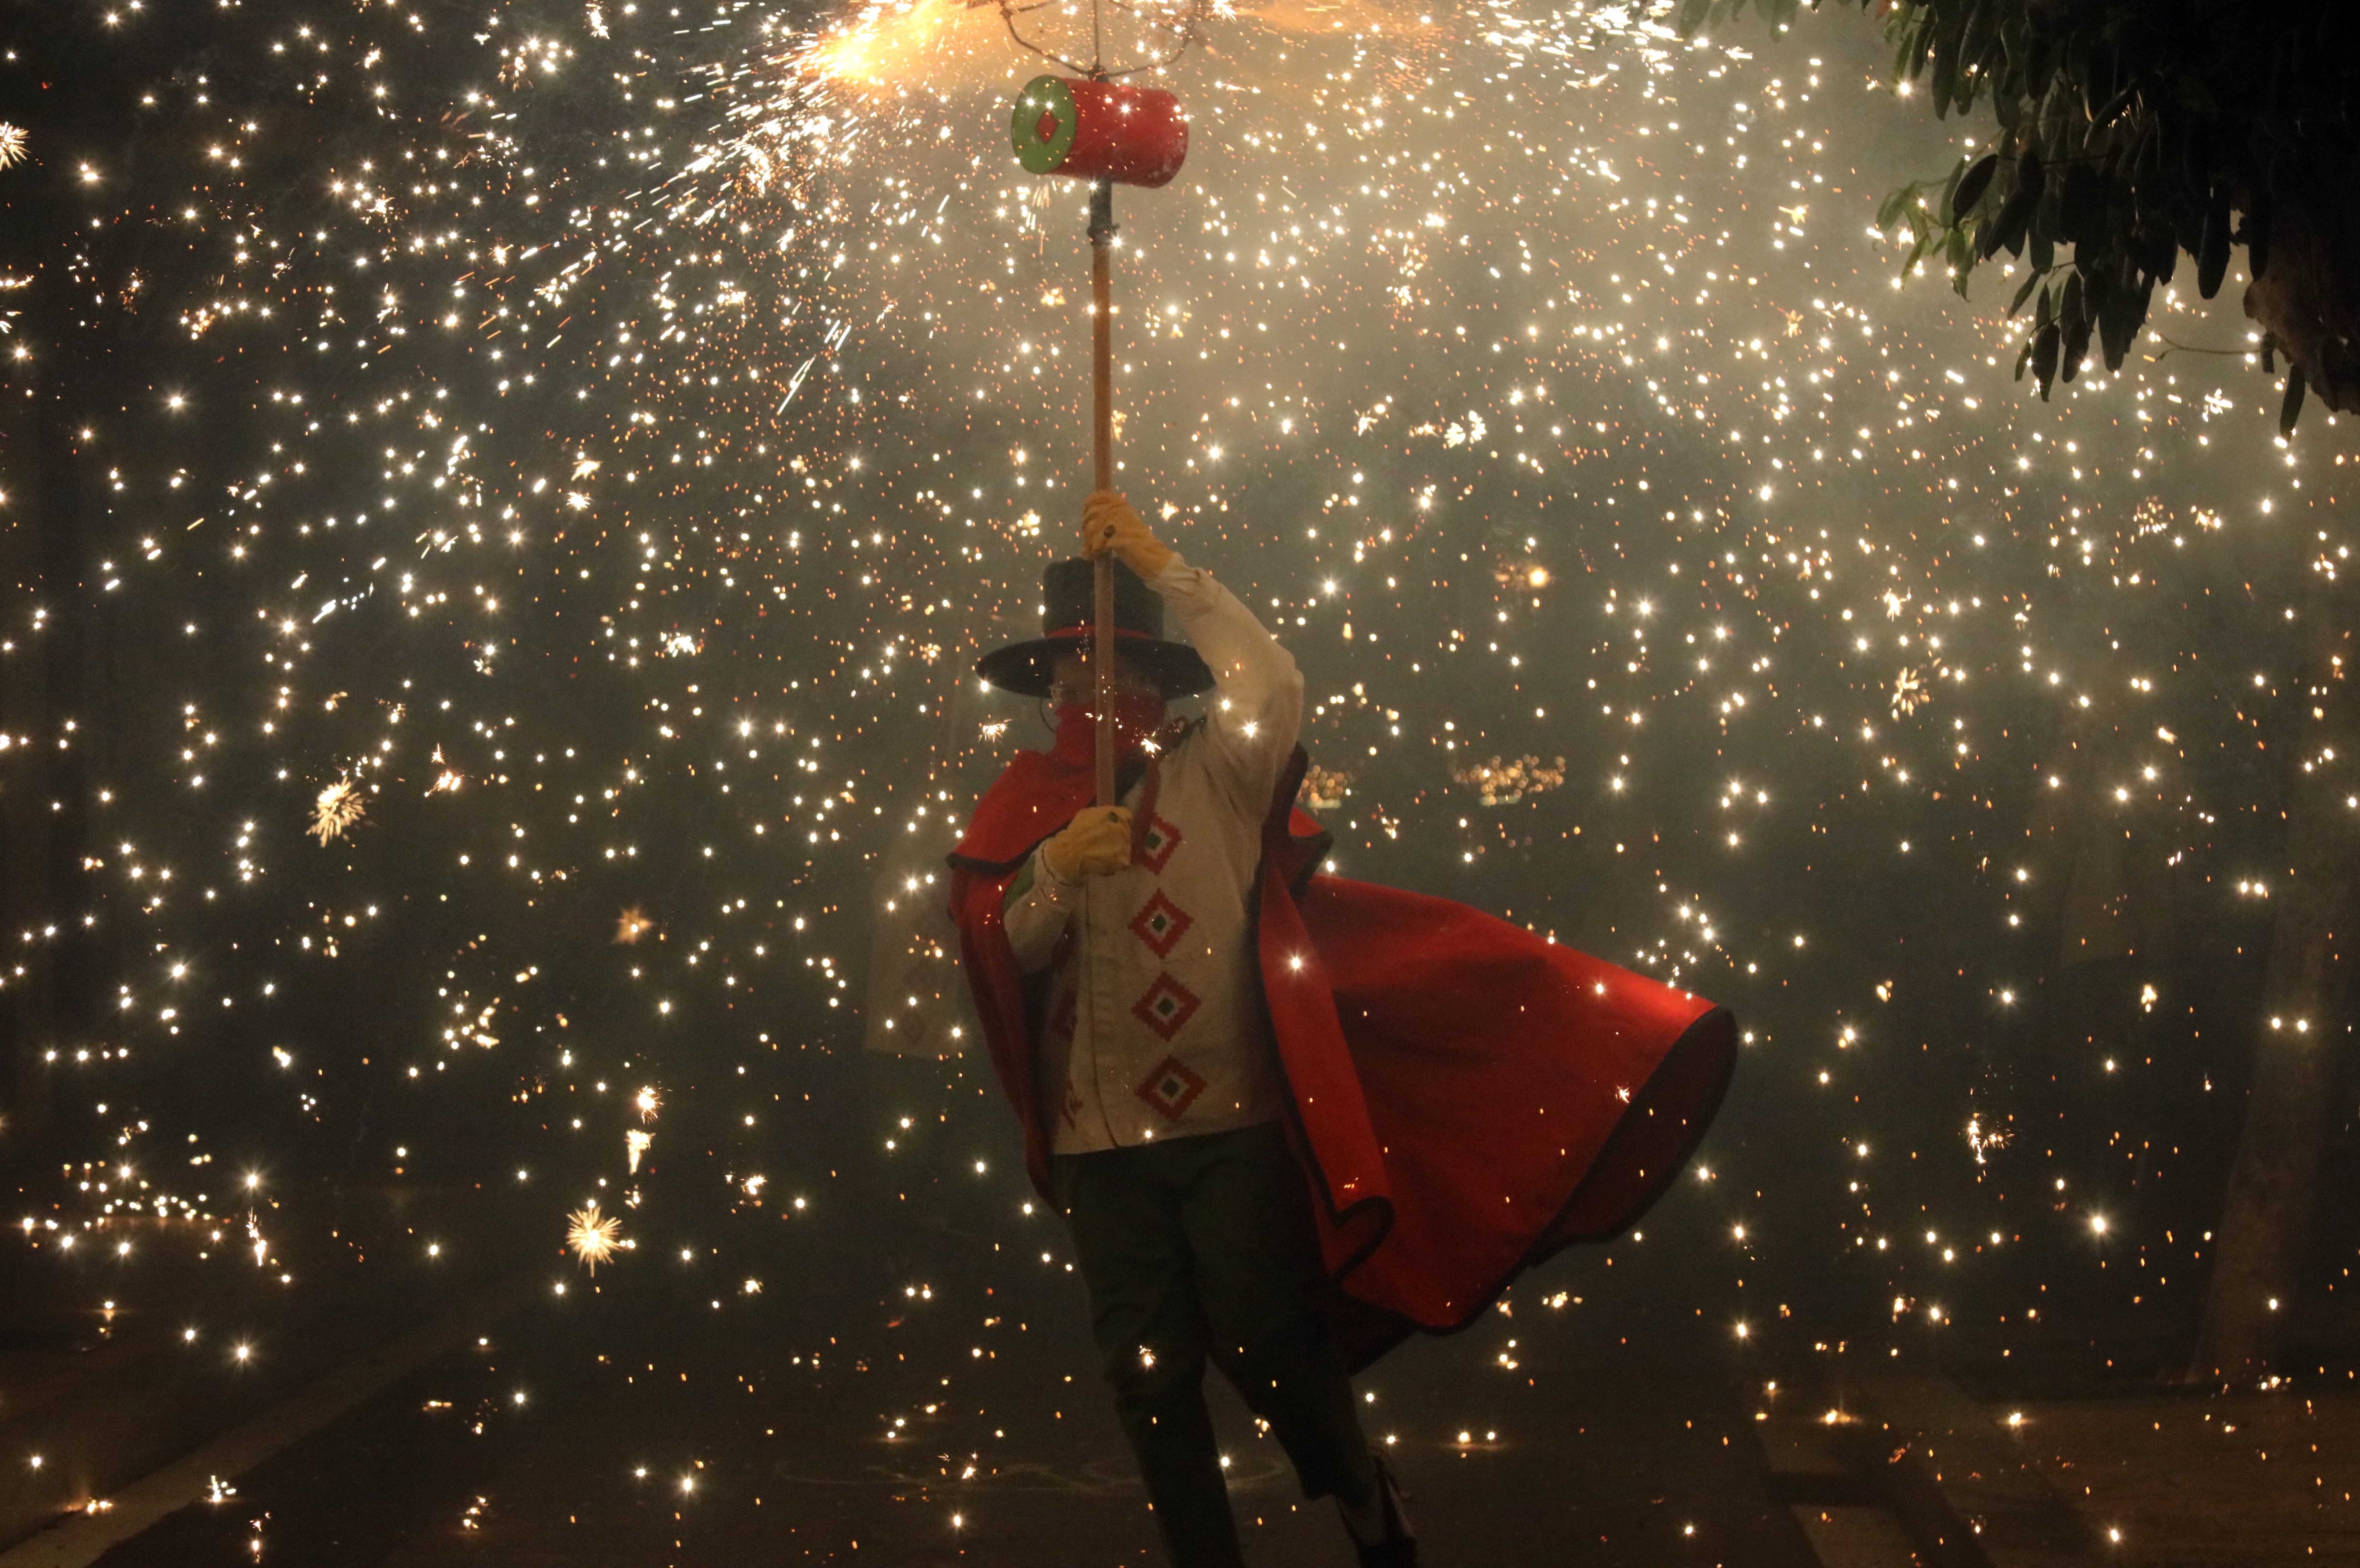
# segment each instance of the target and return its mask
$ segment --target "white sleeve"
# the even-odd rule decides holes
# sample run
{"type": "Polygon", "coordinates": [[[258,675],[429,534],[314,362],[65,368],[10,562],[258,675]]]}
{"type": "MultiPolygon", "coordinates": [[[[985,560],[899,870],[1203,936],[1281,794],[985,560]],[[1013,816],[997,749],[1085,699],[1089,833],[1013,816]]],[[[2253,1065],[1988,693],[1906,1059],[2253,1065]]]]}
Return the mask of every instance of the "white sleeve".
{"type": "Polygon", "coordinates": [[[1205,732],[1229,779],[1240,810],[1258,818],[1268,805],[1270,793],[1296,745],[1304,704],[1304,681],[1291,655],[1262,626],[1244,604],[1204,570],[1188,566],[1176,556],[1150,584],[1176,612],[1194,646],[1215,675],[1216,691],[1208,699],[1205,732]]]}
{"type": "Polygon", "coordinates": [[[1081,904],[1081,888],[1059,881],[1050,871],[1037,848],[1011,882],[1002,906],[1003,927],[1020,974],[1035,974],[1048,966],[1069,921],[1081,904]]]}

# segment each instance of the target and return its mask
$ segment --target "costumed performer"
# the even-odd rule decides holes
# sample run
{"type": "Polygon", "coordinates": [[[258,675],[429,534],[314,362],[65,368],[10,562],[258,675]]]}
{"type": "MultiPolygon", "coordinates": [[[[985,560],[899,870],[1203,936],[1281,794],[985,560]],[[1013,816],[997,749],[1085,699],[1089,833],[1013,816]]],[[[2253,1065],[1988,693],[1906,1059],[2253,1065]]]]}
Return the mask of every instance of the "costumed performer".
{"type": "Polygon", "coordinates": [[[1029,1174],[1070,1226],[1103,1372],[1175,1568],[1229,1568],[1243,1563],[1201,1384],[1210,1359],[1288,1453],[1306,1497],[1335,1496],[1362,1563],[1394,1568],[1418,1561],[1399,1485],[1360,1432],[1349,1377],[1407,1332],[1463,1327],[1524,1267],[1568,1243],[1619,1231],[1667,1185],[1709,1121],[1733,1060],[1733,1031],[1724,1010],[1454,904],[1313,874],[1325,837],[1292,803],[1306,760],[1297,744],[1304,683],[1292,658],[1225,587],[1177,559],[1119,495],[1099,492],[1085,506],[1084,556],[1047,569],[1042,638],[993,650],[977,667],[991,684],[1049,701],[1056,724],[1050,752],[1019,752],[978,806],[953,861],[952,914],[996,1071],[1023,1125],[1029,1174]],[[1089,646],[1094,559],[1116,555],[1118,806],[1092,804],[1095,718],[1089,646]],[[1167,724],[1167,702],[1213,689],[1202,718],[1167,724]],[[1194,648],[1163,637],[1165,605],[1177,611],[1194,648]]]}

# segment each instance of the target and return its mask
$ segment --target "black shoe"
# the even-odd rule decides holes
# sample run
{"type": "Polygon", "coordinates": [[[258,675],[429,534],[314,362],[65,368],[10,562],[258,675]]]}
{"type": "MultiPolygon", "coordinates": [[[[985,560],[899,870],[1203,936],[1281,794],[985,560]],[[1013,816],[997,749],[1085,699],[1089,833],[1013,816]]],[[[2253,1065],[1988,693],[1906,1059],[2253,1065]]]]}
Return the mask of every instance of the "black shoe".
{"type": "Polygon", "coordinates": [[[1384,1528],[1384,1537],[1375,1543],[1358,1546],[1360,1568],[1417,1568],[1419,1557],[1415,1535],[1406,1511],[1407,1495],[1380,1451],[1372,1451],[1380,1486],[1384,1528]]]}

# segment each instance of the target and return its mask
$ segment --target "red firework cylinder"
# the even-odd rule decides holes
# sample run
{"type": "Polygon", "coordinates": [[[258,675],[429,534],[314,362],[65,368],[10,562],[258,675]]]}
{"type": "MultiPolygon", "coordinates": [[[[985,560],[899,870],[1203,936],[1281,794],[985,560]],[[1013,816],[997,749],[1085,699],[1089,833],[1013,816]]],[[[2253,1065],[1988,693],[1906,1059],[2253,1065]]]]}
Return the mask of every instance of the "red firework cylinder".
{"type": "Polygon", "coordinates": [[[1181,169],[1187,152],[1187,124],[1175,95],[1154,88],[1043,75],[1029,82],[1015,103],[1011,122],[1011,143],[1022,162],[1031,171],[1152,188],[1164,186],[1181,169]]]}

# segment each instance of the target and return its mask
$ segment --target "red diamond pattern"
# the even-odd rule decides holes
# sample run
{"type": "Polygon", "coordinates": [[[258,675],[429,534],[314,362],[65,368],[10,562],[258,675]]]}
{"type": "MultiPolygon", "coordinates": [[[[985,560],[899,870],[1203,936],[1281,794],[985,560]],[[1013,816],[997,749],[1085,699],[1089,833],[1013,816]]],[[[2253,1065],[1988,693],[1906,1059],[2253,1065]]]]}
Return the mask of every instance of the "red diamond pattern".
{"type": "Polygon", "coordinates": [[[1167,1056],[1135,1087],[1134,1094],[1170,1122],[1176,1122],[1207,1086],[1204,1079],[1175,1057],[1167,1056]]]}
{"type": "Polygon", "coordinates": [[[1159,888],[1130,922],[1130,929],[1160,958],[1166,957],[1194,922],[1193,918],[1171,901],[1159,888]]]}
{"type": "Polygon", "coordinates": [[[1068,1127],[1078,1127],[1078,1116],[1085,1106],[1078,1090],[1070,1076],[1066,1080],[1061,1108],[1062,1118],[1068,1127]]]}
{"type": "Polygon", "coordinates": [[[1200,999],[1167,973],[1160,973],[1151,987],[1134,1005],[1131,1010],[1145,1025],[1168,1042],[1200,1007],[1200,999]]]}
{"type": "Polygon", "coordinates": [[[1160,875],[1181,841],[1182,835],[1178,828],[1157,814],[1150,813],[1134,851],[1134,863],[1144,866],[1153,873],[1160,875]]]}

